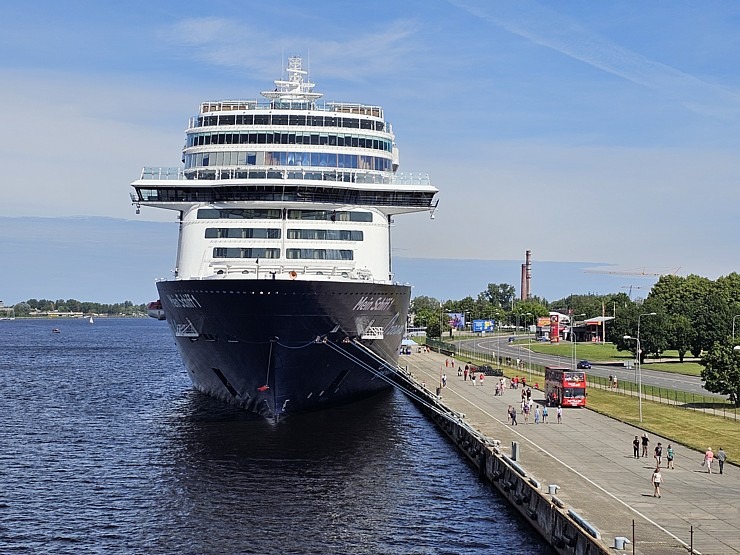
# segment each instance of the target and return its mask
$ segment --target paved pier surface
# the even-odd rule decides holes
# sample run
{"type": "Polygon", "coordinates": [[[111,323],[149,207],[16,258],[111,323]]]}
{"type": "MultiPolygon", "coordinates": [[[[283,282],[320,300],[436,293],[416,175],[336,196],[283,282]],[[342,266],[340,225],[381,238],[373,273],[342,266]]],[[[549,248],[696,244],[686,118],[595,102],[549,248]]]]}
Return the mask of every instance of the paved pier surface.
{"type": "MultiPolygon", "coordinates": [[[[519,442],[519,463],[547,490],[549,484],[558,484],[557,497],[600,531],[605,545],[612,547],[616,536],[632,539],[632,524],[634,519],[636,543],[626,545],[625,553],[653,554],[686,553],[692,541],[691,529],[693,525],[693,545],[695,552],[705,555],[740,554],[740,468],[725,463],[724,474],[720,475],[716,460],[710,475],[701,464],[704,454],[650,433],[649,457],[634,459],[632,444],[635,435],[642,436],[643,430],[585,409],[563,408],[563,423],[557,424],[555,408],[549,408],[548,423],[535,424],[532,414],[525,425],[523,415],[518,414],[518,426],[507,424],[507,407],[512,404],[519,408],[522,390],[506,389],[502,396],[494,396],[497,378],[486,376],[482,387],[457,376],[457,366],[466,364],[456,360],[454,368],[445,368],[446,356],[435,353],[415,353],[400,357],[399,364],[405,367],[433,393],[439,385],[442,371],[447,374],[447,387],[441,390],[442,402],[455,411],[464,413],[466,422],[489,438],[501,441],[502,452],[511,456],[511,442],[519,442]],[[659,440],[663,444],[663,455],[671,442],[675,451],[674,469],[666,469],[663,459],[661,498],[654,497],[650,479],[655,466],[652,450],[659,440]]],[[[737,460],[740,456],[740,446],[722,445],[729,457],[737,460]]],[[[532,388],[533,399],[542,406],[544,395],[532,388]]],[[[720,445],[708,445],[716,454],[720,445]]]]}

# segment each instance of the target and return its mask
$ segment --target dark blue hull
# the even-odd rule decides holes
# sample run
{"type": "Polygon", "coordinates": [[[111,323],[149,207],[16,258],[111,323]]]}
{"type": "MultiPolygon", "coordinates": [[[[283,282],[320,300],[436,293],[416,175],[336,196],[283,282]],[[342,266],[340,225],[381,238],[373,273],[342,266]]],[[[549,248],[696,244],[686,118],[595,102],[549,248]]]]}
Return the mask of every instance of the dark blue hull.
{"type": "Polygon", "coordinates": [[[208,394],[270,418],[349,402],[389,387],[386,376],[390,374],[389,365],[395,368],[404,331],[410,299],[410,287],[359,282],[324,282],[293,280],[193,280],[159,282],[157,286],[167,319],[188,372],[195,387],[208,394]]]}

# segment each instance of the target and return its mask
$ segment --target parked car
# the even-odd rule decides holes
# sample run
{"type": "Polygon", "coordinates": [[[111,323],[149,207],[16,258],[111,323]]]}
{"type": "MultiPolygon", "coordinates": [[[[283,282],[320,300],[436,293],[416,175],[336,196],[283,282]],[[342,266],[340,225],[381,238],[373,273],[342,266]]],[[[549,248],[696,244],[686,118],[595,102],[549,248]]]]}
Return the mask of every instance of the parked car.
{"type": "Polygon", "coordinates": [[[582,360],[577,363],[577,368],[580,369],[591,369],[592,365],[591,364],[588,360],[582,360]]]}

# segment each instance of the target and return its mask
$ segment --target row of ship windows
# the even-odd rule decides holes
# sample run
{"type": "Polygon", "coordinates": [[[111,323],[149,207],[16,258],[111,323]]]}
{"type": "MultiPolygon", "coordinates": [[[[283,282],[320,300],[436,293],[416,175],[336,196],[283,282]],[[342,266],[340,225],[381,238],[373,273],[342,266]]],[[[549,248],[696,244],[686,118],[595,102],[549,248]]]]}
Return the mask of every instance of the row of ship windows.
{"type": "Polygon", "coordinates": [[[280,125],[326,127],[341,127],[355,129],[365,129],[383,131],[385,126],[383,121],[345,117],[324,116],[320,115],[258,114],[237,114],[239,115],[199,116],[197,122],[197,127],[223,125],[280,125]]]}
{"type": "MultiPolygon", "coordinates": [[[[363,232],[358,230],[334,230],[312,229],[288,229],[286,235],[287,239],[319,240],[338,241],[364,241],[363,232]]],[[[277,228],[207,228],[205,231],[205,238],[228,238],[243,239],[247,238],[258,239],[281,239],[281,229],[277,228]]]]}
{"type": "Polygon", "coordinates": [[[279,209],[242,209],[232,208],[224,209],[202,208],[197,210],[197,219],[277,219],[300,220],[337,221],[366,222],[373,222],[373,216],[372,212],[352,211],[312,210],[303,210],[293,209],[289,210],[279,209]]]}
{"type": "MultiPolygon", "coordinates": [[[[293,260],[353,260],[353,251],[349,250],[331,249],[286,249],[286,258],[293,260]]],[[[229,258],[280,259],[280,249],[270,248],[258,248],[218,247],[213,249],[213,258],[229,258]]]]}
{"type": "Polygon", "coordinates": [[[184,158],[185,169],[214,166],[254,166],[273,165],[286,166],[307,166],[388,171],[392,166],[392,161],[386,158],[360,155],[317,152],[265,152],[228,151],[224,152],[215,152],[191,154],[186,154],[184,158]]]}
{"type": "Polygon", "coordinates": [[[187,135],[187,147],[192,147],[216,144],[222,145],[237,144],[286,144],[320,145],[361,148],[380,150],[392,152],[392,141],[355,135],[343,135],[307,133],[263,133],[252,132],[248,133],[200,133],[187,135]]]}

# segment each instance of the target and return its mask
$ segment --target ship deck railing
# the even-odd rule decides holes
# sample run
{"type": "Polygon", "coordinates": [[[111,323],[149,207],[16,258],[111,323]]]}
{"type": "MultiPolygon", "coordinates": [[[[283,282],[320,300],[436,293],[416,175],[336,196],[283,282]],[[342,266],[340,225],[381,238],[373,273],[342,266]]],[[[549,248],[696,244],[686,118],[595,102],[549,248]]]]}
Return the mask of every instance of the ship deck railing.
{"type": "MultiPolygon", "coordinates": [[[[364,115],[383,119],[383,110],[382,106],[331,101],[321,102],[302,100],[277,100],[273,101],[252,99],[254,100],[227,100],[202,102],[200,108],[200,116],[207,113],[218,112],[286,109],[319,111],[324,112],[337,112],[347,114],[364,115]]],[[[197,116],[190,119],[189,128],[201,127],[197,116]]]]}
{"type": "Polygon", "coordinates": [[[185,170],[178,167],[143,167],[139,180],[180,181],[190,182],[197,180],[217,181],[239,179],[255,180],[276,179],[282,179],[301,180],[300,176],[305,176],[307,181],[329,181],[344,182],[339,178],[345,174],[350,174],[352,178],[349,182],[358,183],[400,185],[431,185],[428,173],[401,172],[391,175],[361,171],[346,172],[338,171],[326,171],[325,167],[313,171],[309,168],[302,171],[296,167],[292,167],[279,170],[265,167],[235,168],[219,169],[210,167],[195,170],[191,169],[185,170]]]}
{"type": "Polygon", "coordinates": [[[247,278],[258,279],[298,279],[305,277],[328,279],[337,278],[364,281],[372,281],[372,273],[365,268],[358,269],[353,265],[319,265],[287,266],[283,264],[268,264],[251,262],[238,264],[210,263],[209,266],[213,273],[199,279],[230,279],[238,278],[243,279],[247,278]]]}

